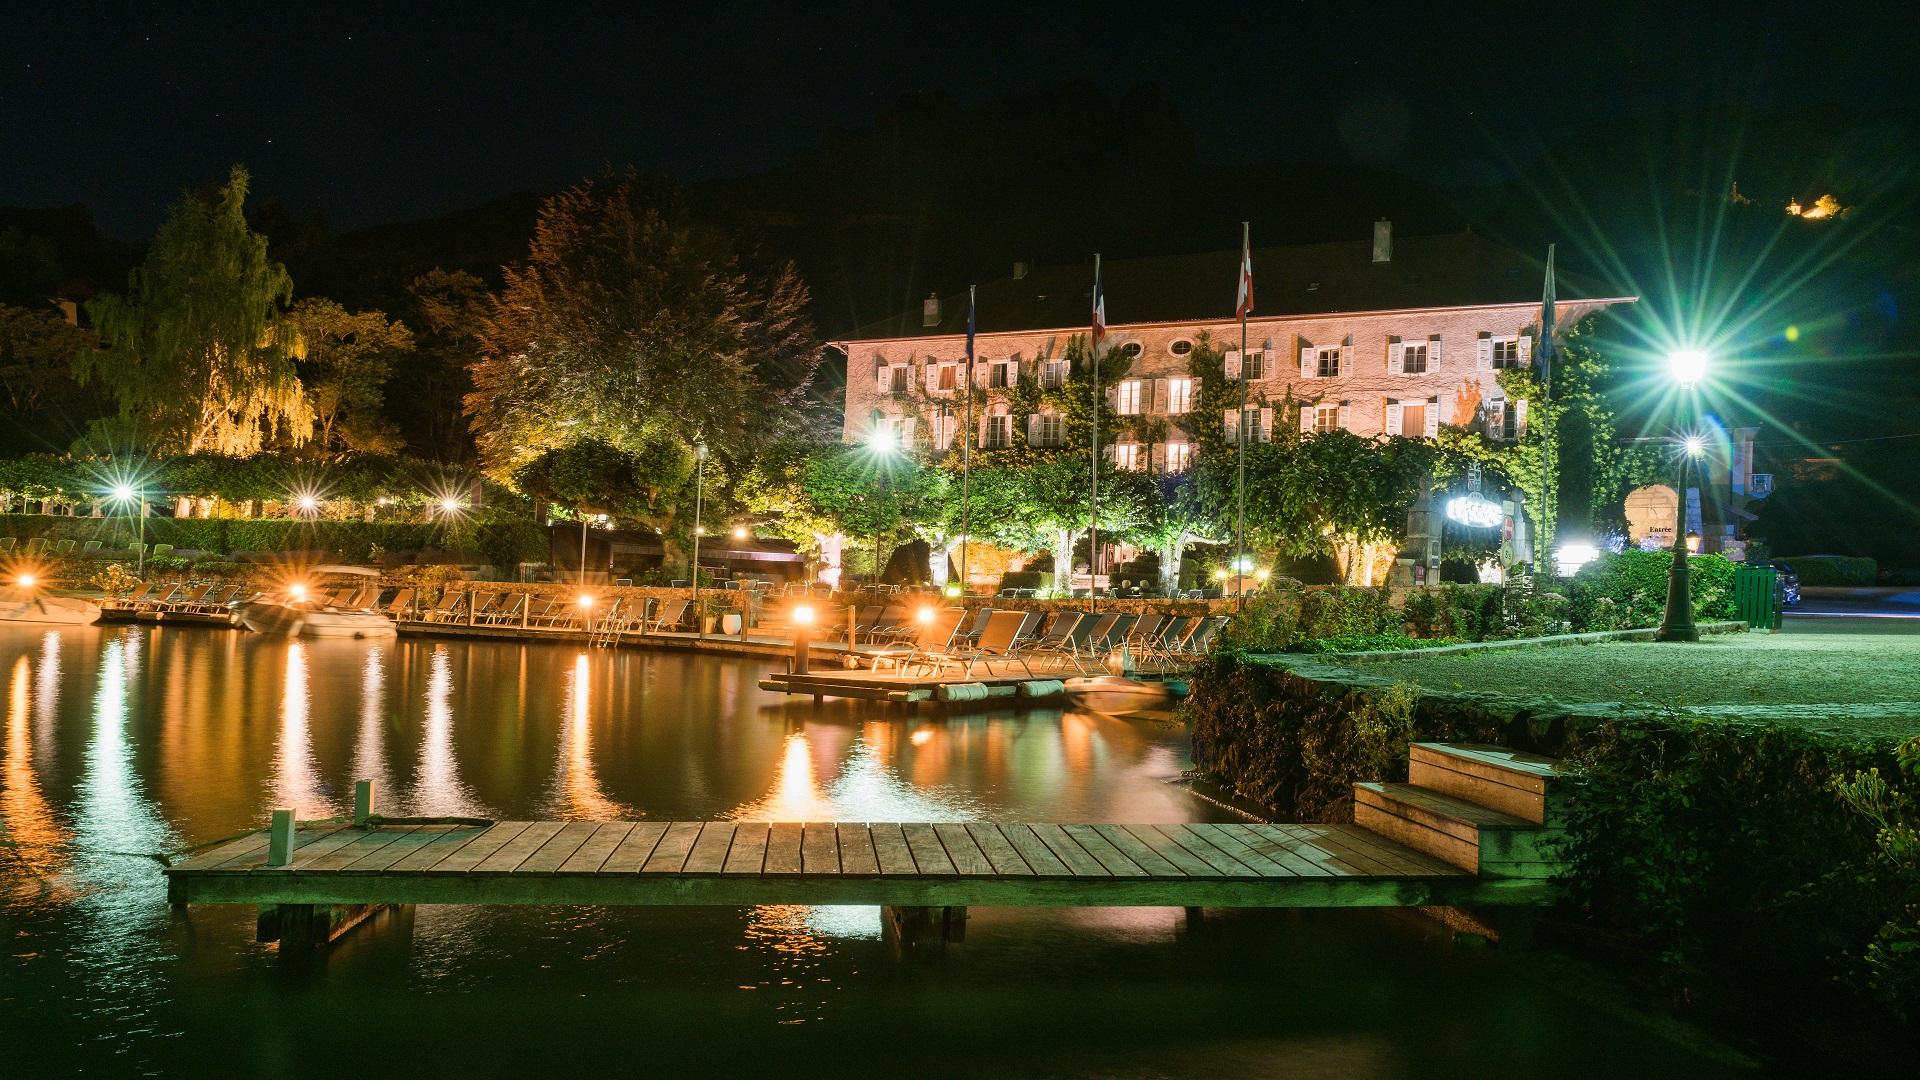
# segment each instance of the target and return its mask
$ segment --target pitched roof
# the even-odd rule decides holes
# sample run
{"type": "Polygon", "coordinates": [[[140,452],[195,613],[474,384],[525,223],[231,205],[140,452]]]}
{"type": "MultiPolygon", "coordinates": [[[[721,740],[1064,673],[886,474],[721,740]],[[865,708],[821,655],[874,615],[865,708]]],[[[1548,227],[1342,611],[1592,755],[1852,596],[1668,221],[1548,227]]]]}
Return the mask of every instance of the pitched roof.
{"type": "MultiPolygon", "coordinates": [[[[1372,262],[1370,241],[1255,248],[1252,254],[1258,317],[1538,302],[1542,289],[1543,262],[1468,232],[1430,237],[1395,237],[1390,262],[1372,262]]],[[[1231,251],[1104,261],[1103,280],[1109,325],[1233,318],[1239,251],[1231,251]]],[[[1074,327],[1089,322],[1093,268],[1087,264],[1034,266],[1020,280],[1010,276],[978,287],[978,330],[982,333],[1074,327]]],[[[962,292],[941,297],[941,317],[937,326],[924,326],[920,308],[858,328],[846,337],[851,341],[964,334],[968,299],[962,292]]],[[[1556,285],[1562,301],[1588,296],[1562,272],[1556,285]]]]}

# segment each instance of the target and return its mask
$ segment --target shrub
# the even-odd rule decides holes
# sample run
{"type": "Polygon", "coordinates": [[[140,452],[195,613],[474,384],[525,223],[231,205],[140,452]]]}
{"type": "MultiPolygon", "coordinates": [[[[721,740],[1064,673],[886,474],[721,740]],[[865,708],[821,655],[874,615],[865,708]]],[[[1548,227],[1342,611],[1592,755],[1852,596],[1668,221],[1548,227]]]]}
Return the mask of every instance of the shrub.
{"type": "MultiPolygon", "coordinates": [[[[1672,552],[1630,550],[1614,554],[1604,554],[1581,569],[1568,586],[1567,615],[1574,630],[1584,632],[1641,628],[1658,625],[1664,610],[1668,576],[1672,561],[1672,552]]],[[[1688,560],[1695,620],[1720,620],[1733,618],[1732,577],[1736,566],[1719,555],[1699,555],[1688,560]]]]}
{"type": "Polygon", "coordinates": [[[1879,568],[1873,558],[1832,556],[1803,556],[1778,560],[1792,567],[1799,576],[1802,586],[1866,587],[1875,585],[1879,568]]]}
{"type": "Polygon", "coordinates": [[[1336,587],[1306,590],[1300,594],[1300,622],[1302,637],[1364,637],[1403,632],[1401,615],[1392,608],[1386,588],[1336,587]]]}
{"type": "Polygon", "coordinates": [[[101,591],[108,599],[114,599],[126,594],[139,584],[140,578],[121,563],[108,563],[95,571],[87,581],[88,585],[101,591]]]}
{"type": "Polygon", "coordinates": [[[1280,651],[1294,646],[1300,637],[1301,593],[1264,591],[1249,598],[1242,609],[1228,622],[1219,635],[1219,648],[1266,652],[1280,651]]]}
{"type": "Polygon", "coordinates": [[[1407,596],[1402,610],[1414,636],[1423,638],[1444,637],[1473,641],[1479,641],[1501,636],[1504,626],[1502,587],[1494,585],[1444,585],[1413,590],[1407,596]]]}

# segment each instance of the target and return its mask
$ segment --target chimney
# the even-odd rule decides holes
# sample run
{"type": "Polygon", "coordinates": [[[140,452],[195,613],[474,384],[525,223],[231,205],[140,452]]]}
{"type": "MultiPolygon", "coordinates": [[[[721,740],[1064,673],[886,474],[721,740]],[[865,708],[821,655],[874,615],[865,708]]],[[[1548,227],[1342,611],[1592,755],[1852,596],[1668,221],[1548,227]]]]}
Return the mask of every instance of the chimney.
{"type": "Polygon", "coordinates": [[[934,327],[940,324],[941,318],[941,305],[937,294],[931,294],[923,303],[923,327],[934,327]]]}
{"type": "Polygon", "coordinates": [[[1392,257],[1392,226],[1390,220],[1383,218],[1375,221],[1373,225],[1372,244],[1372,262],[1378,264],[1390,262],[1392,257]]]}
{"type": "Polygon", "coordinates": [[[1027,276],[1029,265],[1025,260],[1017,260],[1013,263],[1012,274],[1012,278],[1017,281],[1022,280],[1027,276]]]}

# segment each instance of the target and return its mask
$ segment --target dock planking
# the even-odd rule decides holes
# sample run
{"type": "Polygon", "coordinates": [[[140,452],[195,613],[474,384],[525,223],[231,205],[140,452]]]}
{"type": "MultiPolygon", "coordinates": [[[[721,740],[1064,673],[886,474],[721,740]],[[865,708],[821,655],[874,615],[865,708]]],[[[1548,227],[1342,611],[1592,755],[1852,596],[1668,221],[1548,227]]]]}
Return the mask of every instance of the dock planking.
{"type": "Polygon", "coordinates": [[[391,825],[365,829],[333,824],[300,828],[289,866],[268,867],[265,834],[244,838],[166,868],[170,896],[177,902],[277,904],[435,903],[653,905],[848,904],[979,906],[1106,906],[1327,907],[1534,904],[1553,897],[1548,882],[1475,875],[1352,825],[764,822],[548,822],[498,822],[489,826],[391,825]]]}

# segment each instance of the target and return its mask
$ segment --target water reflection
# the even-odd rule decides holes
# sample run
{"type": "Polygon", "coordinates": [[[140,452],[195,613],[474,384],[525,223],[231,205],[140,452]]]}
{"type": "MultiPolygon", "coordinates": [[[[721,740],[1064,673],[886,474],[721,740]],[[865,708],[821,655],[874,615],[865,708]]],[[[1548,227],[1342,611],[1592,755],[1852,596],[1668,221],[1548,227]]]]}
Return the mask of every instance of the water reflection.
{"type": "Polygon", "coordinates": [[[454,722],[452,661],[448,646],[435,643],[431,656],[425,698],[425,721],[419,757],[419,772],[412,802],[416,814],[432,816],[482,816],[485,812],[477,798],[461,777],[453,739],[454,722]]]}
{"type": "Polygon", "coordinates": [[[377,645],[369,648],[361,667],[359,723],[355,738],[352,777],[356,780],[373,780],[376,800],[384,799],[391,790],[392,778],[386,755],[386,665],[388,656],[386,648],[377,645]]]}
{"type": "Polygon", "coordinates": [[[280,708],[281,723],[276,746],[276,754],[269,786],[274,808],[293,808],[300,819],[315,819],[329,817],[335,809],[319,792],[312,749],[310,726],[310,695],[307,646],[298,639],[288,639],[280,708]]]}
{"type": "Polygon", "coordinates": [[[4,754],[0,764],[0,839],[7,843],[7,850],[0,852],[0,859],[10,859],[25,872],[0,875],[11,888],[43,892],[49,887],[49,878],[65,865],[63,849],[67,838],[42,792],[34,766],[30,692],[31,666],[26,656],[16,658],[9,680],[4,754]]]}
{"type": "Polygon", "coordinates": [[[562,747],[556,761],[554,809],[561,817],[576,820],[614,820],[631,815],[631,809],[607,797],[602,790],[593,758],[592,716],[592,693],[593,675],[588,654],[584,652],[577,655],[566,679],[562,725],[562,747]]]}

